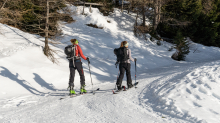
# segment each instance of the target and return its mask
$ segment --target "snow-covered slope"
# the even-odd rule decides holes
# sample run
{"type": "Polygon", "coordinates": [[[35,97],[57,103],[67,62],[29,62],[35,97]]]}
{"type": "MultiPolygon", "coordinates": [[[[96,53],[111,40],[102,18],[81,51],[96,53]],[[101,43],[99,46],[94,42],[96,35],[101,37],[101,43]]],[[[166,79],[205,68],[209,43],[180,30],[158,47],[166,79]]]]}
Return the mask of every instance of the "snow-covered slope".
{"type": "MultiPolygon", "coordinates": [[[[21,123],[26,122],[93,122],[104,122],[153,123],[157,122],[164,123],[183,122],[218,123],[220,120],[220,110],[219,112],[220,96],[219,92],[220,84],[219,80],[220,48],[208,47],[192,42],[190,54],[186,57],[186,61],[176,62],[169,57],[176,51],[167,51],[172,45],[163,41],[161,46],[157,46],[154,42],[144,40],[133,35],[132,28],[135,18],[135,14],[130,14],[122,13],[117,9],[108,17],[103,16],[96,8],[92,8],[92,13],[89,12],[89,8],[85,8],[86,15],[81,15],[82,7],[69,6],[70,9],[78,14],[71,16],[77,21],[70,24],[60,23],[60,28],[64,31],[59,44],[55,47],[51,45],[58,53],[56,57],[59,61],[59,65],[51,63],[43,54],[42,49],[44,45],[42,37],[26,33],[12,27],[0,23],[0,27],[3,35],[0,36],[0,122],[17,122],[21,123]],[[69,40],[73,38],[78,39],[84,55],[90,57],[93,88],[101,88],[95,95],[88,94],[70,99],[59,100],[60,97],[64,97],[69,93],[66,89],[68,85],[69,73],[68,63],[63,52],[65,46],[70,44],[69,40]],[[115,57],[112,50],[120,46],[120,42],[125,40],[129,42],[129,47],[132,51],[132,57],[138,59],[137,64],[137,81],[139,81],[138,88],[123,92],[117,95],[112,95],[112,90],[115,86],[118,71],[115,67],[115,57]],[[93,28],[86,25],[91,23],[105,28],[101,29],[93,28]]],[[[86,83],[86,88],[91,92],[92,86],[87,61],[82,60],[85,73],[86,83]]],[[[79,77],[76,73],[75,84],[77,93],[79,90],[79,77]]],[[[131,71],[133,82],[135,72],[134,67],[134,63],[131,63],[131,71]]],[[[126,78],[122,83],[126,86],[126,78]]]]}

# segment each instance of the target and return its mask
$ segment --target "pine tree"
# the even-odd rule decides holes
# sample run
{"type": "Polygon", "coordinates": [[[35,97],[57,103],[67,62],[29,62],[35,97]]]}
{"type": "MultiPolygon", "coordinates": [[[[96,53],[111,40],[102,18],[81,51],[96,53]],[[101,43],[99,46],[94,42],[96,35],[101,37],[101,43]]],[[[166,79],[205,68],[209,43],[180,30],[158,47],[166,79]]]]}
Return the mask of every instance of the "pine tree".
{"type": "Polygon", "coordinates": [[[176,60],[180,61],[181,60],[185,60],[186,55],[190,52],[189,49],[189,43],[186,39],[182,34],[180,30],[176,33],[176,36],[174,38],[175,47],[173,47],[177,50],[176,51],[172,56],[173,59],[176,60]]]}

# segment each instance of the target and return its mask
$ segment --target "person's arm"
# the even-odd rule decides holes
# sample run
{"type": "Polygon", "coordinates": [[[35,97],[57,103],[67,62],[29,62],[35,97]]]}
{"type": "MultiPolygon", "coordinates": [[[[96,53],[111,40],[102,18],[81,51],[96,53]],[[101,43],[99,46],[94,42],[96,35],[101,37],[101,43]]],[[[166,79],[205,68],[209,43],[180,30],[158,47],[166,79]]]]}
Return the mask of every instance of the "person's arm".
{"type": "Polygon", "coordinates": [[[85,60],[86,60],[88,59],[84,56],[80,46],[78,44],[78,52],[81,57],[85,60]]]}
{"type": "Polygon", "coordinates": [[[131,56],[131,50],[129,48],[129,59],[134,62],[134,60],[131,56]]]}

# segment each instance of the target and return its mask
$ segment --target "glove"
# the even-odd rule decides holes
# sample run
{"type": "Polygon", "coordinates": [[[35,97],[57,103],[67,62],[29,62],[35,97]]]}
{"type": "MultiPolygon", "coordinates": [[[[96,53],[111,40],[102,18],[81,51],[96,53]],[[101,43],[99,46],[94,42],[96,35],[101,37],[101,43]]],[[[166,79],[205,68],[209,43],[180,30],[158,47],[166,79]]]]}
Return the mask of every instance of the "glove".
{"type": "Polygon", "coordinates": [[[118,60],[115,64],[116,68],[117,68],[118,63],[119,64],[118,60]]]}
{"type": "Polygon", "coordinates": [[[90,63],[89,58],[88,56],[86,60],[88,61],[89,65],[90,63]]]}
{"type": "Polygon", "coordinates": [[[137,61],[136,57],[135,59],[134,57],[134,61],[137,61]]]}
{"type": "Polygon", "coordinates": [[[119,64],[119,61],[116,61],[115,65],[119,64]]]}

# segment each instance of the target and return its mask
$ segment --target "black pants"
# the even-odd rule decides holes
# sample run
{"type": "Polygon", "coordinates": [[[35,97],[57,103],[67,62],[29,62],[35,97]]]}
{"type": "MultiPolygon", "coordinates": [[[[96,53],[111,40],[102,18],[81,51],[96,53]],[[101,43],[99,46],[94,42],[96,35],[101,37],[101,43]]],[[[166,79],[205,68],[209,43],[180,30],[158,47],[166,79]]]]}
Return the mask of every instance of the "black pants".
{"type": "Polygon", "coordinates": [[[130,70],[131,66],[131,64],[129,63],[120,63],[119,66],[120,74],[116,84],[117,86],[121,87],[122,82],[124,75],[124,74],[126,70],[127,81],[127,85],[128,87],[132,85],[131,74],[130,70]]]}
{"type": "Polygon", "coordinates": [[[69,86],[73,86],[74,88],[74,84],[75,72],[76,68],[80,76],[80,79],[81,87],[85,85],[85,78],[84,74],[81,60],[76,60],[74,61],[75,67],[73,66],[73,62],[71,59],[69,62],[70,73],[69,82],[69,86]]]}

